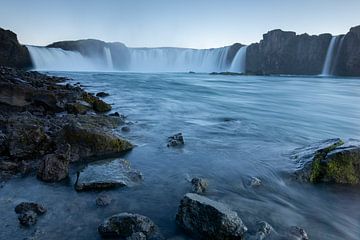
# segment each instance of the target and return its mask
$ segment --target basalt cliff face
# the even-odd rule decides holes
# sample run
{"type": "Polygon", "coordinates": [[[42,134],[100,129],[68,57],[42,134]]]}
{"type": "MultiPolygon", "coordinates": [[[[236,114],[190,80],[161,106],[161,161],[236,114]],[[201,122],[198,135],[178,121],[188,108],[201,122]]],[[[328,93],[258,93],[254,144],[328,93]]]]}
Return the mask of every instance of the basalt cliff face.
{"type": "Polygon", "coordinates": [[[344,36],[343,43],[340,53],[339,59],[336,68],[336,74],[344,76],[360,76],[360,25],[350,29],[350,31],[344,36]]]}
{"type": "Polygon", "coordinates": [[[0,28],[0,65],[5,66],[19,68],[23,68],[27,69],[32,67],[32,64],[30,56],[28,49],[24,46],[23,46],[18,42],[17,35],[11,31],[0,28]]]}
{"type": "Polygon", "coordinates": [[[307,34],[298,35],[294,32],[288,32],[280,30],[273,30],[263,35],[263,39],[258,43],[252,44],[247,48],[246,65],[246,69],[247,73],[258,74],[284,74],[307,75],[316,75],[321,73],[330,41],[332,36],[329,34],[323,34],[319,36],[311,36],[307,34]]]}

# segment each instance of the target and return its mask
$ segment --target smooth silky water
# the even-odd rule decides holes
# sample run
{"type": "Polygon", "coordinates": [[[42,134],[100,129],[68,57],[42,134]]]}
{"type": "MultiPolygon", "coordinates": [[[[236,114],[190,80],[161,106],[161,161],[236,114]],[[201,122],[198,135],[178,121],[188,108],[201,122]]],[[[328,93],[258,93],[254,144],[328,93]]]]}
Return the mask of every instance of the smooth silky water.
{"type": "Polygon", "coordinates": [[[131,212],[143,214],[151,218],[168,238],[182,234],[175,226],[175,216],[180,201],[184,194],[192,190],[188,178],[198,176],[208,179],[209,187],[206,196],[227,204],[238,213],[250,230],[258,220],[268,221],[279,234],[291,225],[302,226],[312,239],[336,240],[341,239],[355,240],[360,239],[360,186],[347,186],[298,183],[290,177],[297,166],[290,156],[295,149],[329,138],[360,138],[360,80],[348,78],[288,77],[228,76],[201,74],[158,73],[79,73],[51,72],[50,74],[72,78],[72,83],[79,82],[90,92],[104,91],[111,94],[105,100],[113,104],[113,110],[124,114],[132,124],[128,133],[121,132],[119,127],[116,131],[138,146],[123,157],[131,161],[132,167],[141,171],[145,181],[139,186],[107,191],[114,201],[108,207],[99,208],[94,204],[98,192],[78,193],[73,190],[76,168],[71,171],[72,179],[64,183],[48,184],[38,181],[35,176],[14,179],[6,183],[0,191],[0,239],[21,239],[32,234],[41,239],[98,239],[97,226],[106,217],[119,212],[131,212]],[[34,201],[43,203],[49,210],[33,228],[19,228],[14,206],[21,201],[34,201]],[[182,148],[166,148],[167,137],[182,131],[186,145],[182,148]],[[250,177],[258,177],[263,181],[260,187],[249,187],[250,177]]]}

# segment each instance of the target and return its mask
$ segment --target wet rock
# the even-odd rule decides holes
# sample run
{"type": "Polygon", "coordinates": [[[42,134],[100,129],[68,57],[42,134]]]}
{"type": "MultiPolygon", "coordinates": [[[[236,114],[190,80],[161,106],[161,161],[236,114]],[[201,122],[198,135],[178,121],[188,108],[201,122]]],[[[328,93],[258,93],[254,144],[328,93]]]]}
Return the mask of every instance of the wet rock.
{"type": "Polygon", "coordinates": [[[106,206],[110,204],[112,200],[110,196],[105,194],[101,194],[101,195],[97,197],[96,201],[96,205],[102,207],[106,206]]]}
{"type": "Polygon", "coordinates": [[[122,116],[117,112],[113,112],[115,113],[110,113],[109,116],[118,117],[122,116]]]}
{"type": "Polygon", "coordinates": [[[208,186],[208,185],[207,181],[201,178],[198,178],[196,177],[191,180],[192,188],[192,192],[197,193],[204,193],[206,190],[208,186]]]}
{"type": "Polygon", "coordinates": [[[202,239],[242,239],[244,234],[248,230],[242,221],[237,214],[237,213],[229,209],[226,205],[209,199],[200,195],[191,193],[187,193],[181,201],[176,218],[176,223],[186,231],[202,239]]]}
{"type": "Polygon", "coordinates": [[[86,114],[89,109],[90,108],[86,105],[76,102],[77,103],[70,103],[66,104],[65,108],[68,113],[71,114],[86,114]]]}
{"type": "Polygon", "coordinates": [[[127,213],[119,213],[108,218],[98,227],[98,231],[102,237],[106,238],[133,239],[162,239],[161,234],[160,234],[157,226],[148,217],[137,214],[127,213]]]}
{"type": "Polygon", "coordinates": [[[141,232],[137,232],[135,233],[134,233],[129,237],[126,238],[126,240],[145,240],[147,239],[146,235],[141,232]]]}
{"type": "Polygon", "coordinates": [[[262,182],[259,178],[255,177],[251,177],[249,184],[251,187],[256,187],[261,185],[262,183],[262,182]]]}
{"type": "Polygon", "coordinates": [[[106,103],[97,97],[94,96],[88,93],[84,92],[82,96],[82,99],[86,102],[92,105],[93,109],[97,112],[106,112],[112,110],[111,105],[110,105],[106,103]]]}
{"type": "Polygon", "coordinates": [[[124,132],[129,132],[130,130],[131,129],[127,126],[124,126],[120,129],[124,132]]]}
{"type": "Polygon", "coordinates": [[[130,164],[127,160],[121,159],[110,161],[100,161],[89,164],[82,172],[78,172],[77,179],[75,186],[76,191],[89,191],[98,190],[111,189],[128,186],[130,187],[135,185],[142,181],[142,175],[139,171],[131,169],[130,164]]]}
{"type": "Polygon", "coordinates": [[[308,240],[309,238],[305,230],[301,228],[296,226],[291,226],[293,227],[290,227],[289,231],[286,237],[287,237],[288,240],[308,240]]]}
{"type": "Polygon", "coordinates": [[[7,148],[7,137],[0,129],[0,154],[4,152],[7,148]]]}
{"type": "Polygon", "coordinates": [[[110,133],[108,133],[94,129],[85,128],[74,124],[70,125],[70,124],[63,127],[61,139],[64,139],[66,143],[68,143],[71,145],[72,161],[77,161],[75,160],[97,157],[105,157],[119,155],[119,154],[132,149],[133,145],[127,141],[116,136],[110,133]]]}
{"type": "Polygon", "coordinates": [[[182,133],[177,133],[179,134],[176,134],[168,138],[168,142],[167,146],[170,147],[183,146],[184,144],[184,139],[182,135],[182,133]]]}
{"type": "Polygon", "coordinates": [[[326,141],[318,143],[300,150],[292,157],[300,164],[300,168],[295,172],[295,176],[298,180],[307,181],[314,183],[325,182],[345,184],[360,184],[360,142],[355,140],[346,142],[346,143],[340,139],[331,139],[326,141]]]}
{"type": "Polygon", "coordinates": [[[21,225],[28,226],[35,225],[37,221],[37,216],[38,216],[35,212],[30,210],[23,213],[19,214],[18,219],[21,225]]]}
{"type": "Polygon", "coordinates": [[[111,94],[104,92],[99,92],[95,95],[98,97],[99,97],[103,98],[108,96],[111,94]]]}
{"type": "Polygon", "coordinates": [[[70,147],[68,144],[66,152],[57,152],[53,154],[49,154],[45,155],[39,167],[39,169],[37,173],[37,177],[43,181],[48,182],[56,182],[64,179],[68,177],[70,152],[70,147]]]}
{"type": "Polygon", "coordinates": [[[43,205],[37,203],[31,202],[23,202],[19,204],[15,207],[15,212],[18,214],[24,213],[28,211],[32,211],[39,215],[45,214],[47,210],[46,209],[43,205]]]}
{"type": "Polygon", "coordinates": [[[265,239],[270,236],[270,235],[273,230],[272,226],[266,222],[265,221],[261,221],[257,223],[257,227],[256,240],[261,240],[265,239]]]}

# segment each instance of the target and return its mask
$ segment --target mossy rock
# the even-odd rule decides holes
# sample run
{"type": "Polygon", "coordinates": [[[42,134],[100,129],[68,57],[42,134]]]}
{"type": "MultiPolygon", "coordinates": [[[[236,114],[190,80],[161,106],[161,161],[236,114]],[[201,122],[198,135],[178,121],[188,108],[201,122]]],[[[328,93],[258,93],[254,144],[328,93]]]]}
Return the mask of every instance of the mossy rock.
{"type": "Polygon", "coordinates": [[[360,146],[359,142],[345,142],[340,139],[334,139],[332,143],[317,149],[312,155],[311,159],[304,165],[302,169],[298,171],[297,175],[306,180],[312,183],[319,183],[323,182],[343,184],[360,184],[360,146]]]}
{"type": "Polygon", "coordinates": [[[86,114],[89,109],[89,107],[80,103],[76,103],[78,102],[74,103],[70,103],[66,104],[65,108],[68,113],[71,114],[86,114]]]}
{"type": "Polygon", "coordinates": [[[96,157],[103,157],[116,155],[124,152],[133,148],[133,145],[129,142],[116,136],[109,133],[99,132],[93,129],[88,129],[84,128],[74,125],[66,125],[63,129],[63,133],[62,135],[65,141],[71,145],[72,154],[78,154],[80,159],[96,157]]]}
{"type": "Polygon", "coordinates": [[[97,97],[94,96],[89,93],[85,92],[84,94],[83,92],[82,98],[84,101],[92,105],[93,109],[97,112],[107,112],[111,110],[111,105],[106,103],[97,97]]]}

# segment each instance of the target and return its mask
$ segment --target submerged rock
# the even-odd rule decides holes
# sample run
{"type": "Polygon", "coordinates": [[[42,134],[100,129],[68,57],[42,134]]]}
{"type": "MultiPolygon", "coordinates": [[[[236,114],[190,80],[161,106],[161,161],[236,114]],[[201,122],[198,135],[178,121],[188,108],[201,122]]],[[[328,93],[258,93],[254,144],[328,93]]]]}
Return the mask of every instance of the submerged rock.
{"type": "Polygon", "coordinates": [[[154,224],[152,220],[147,217],[138,214],[126,213],[119,213],[108,218],[98,227],[98,231],[101,236],[105,238],[128,239],[163,239],[159,231],[157,226],[154,224]]]}
{"type": "Polygon", "coordinates": [[[198,178],[196,177],[191,180],[192,188],[192,192],[197,193],[204,193],[206,190],[208,186],[208,185],[207,181],[201,178],[198,178]]]}
{"type": "Polygon", "coordinates": [[[28,226],[35,225],[37,221],[37,214],[33,211],[29,211],[19,214],[18,219],[21,225],[28,226]]]}
{"type": "Polygon", "coordinates": [[[240,218],[237,213],[229,209],[226,205],[209,199],[200,195],[191,193],[187,193],[181,201],[176,218],[176,223],[183,229],[199,238],[204,239],[242,239],[243,236],[247,229],[240,218]]]}
{"type": "Polygon", "coordinates": [[[81,172],[78,172],[75,187],[76,191],[87,191],[98,190],[111,189],[121,187],[130,186],[130,187],[135,185],[142,181],[142,174],[138,171],[130,168],[130,164],[127,160],[121,159],[119,160],[107,161],[103,161],[91,163],[81,172]]]}
{"type": "Polygon", "coordinates": [[[360,142],[354,141],[345,142],[340,139],[331,139],[323,142],[318,143],[301,150],[299,153],[295,154],[294,158],[301,164],[300,169],[295,172],[296,178],[303,181],[308,181],[313,183],[328,182],[346,184],[360,184],[360,142]]]}
{"type": "Polygon", "coordinates": [[[98,97],[99,97],[103,98],[108,96],[111,94],[104,92],[99,92],[95,95],[98,97]]]}
{"type": "Polygon", "coordinates": [[[129,132],[130,130],[131,129],[127,126],[125,126],[120,129],[124,132],[129,132]]]}
{"type": "Polygon", "coordinates": [[[38,215],[42,215],[46,212],[46,208],[39,204],[31,202],[22,202],[15,207],[15,212],[19,215],[18,217],[20,224],[26,226],[30,226],[36,224],[38,215]]]}
{"type": "Polygon", "coordinates": [[[262,183],[262,182],[259,178],[255,177],[251,177],[250,182],[249,180],[249,185],[252,187],[256,187],[261,185],[262,183]]]}
{"type": "Polygon", "coordinates": [[[110,196],[105,194],[101,194],[101,195],[97,197],[96,201],[96,205],[102,207],[106,206],[110,204],[112,199],[111,198],[110,196]]]}
{"type": "Polygon", "coordinates": [[[286,236],[288,240],[308,240],[309,238],[305,230],[301,228],[296,226],[291,226],[288,233],[286,236]]]}
{"type": "Polygon", "coordinates": [[[182,135],[182,133],[177,133],[179,134],[176,134],[168,138],[168,142],[167,146],[170,147],[183,146],[184,144],[184,139],[182,135]]]}

